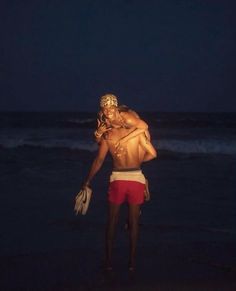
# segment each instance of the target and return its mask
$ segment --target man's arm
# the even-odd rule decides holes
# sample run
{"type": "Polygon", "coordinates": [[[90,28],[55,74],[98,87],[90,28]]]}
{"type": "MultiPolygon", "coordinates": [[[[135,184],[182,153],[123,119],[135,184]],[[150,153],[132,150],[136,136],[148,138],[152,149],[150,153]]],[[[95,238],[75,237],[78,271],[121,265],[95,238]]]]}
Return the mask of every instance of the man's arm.
{"type": "Polygon", "coordinates": [[[108,151],[108,146],[105,140],[102,138],[101,142],[100,142],[98,151],[97,155],[94,160],[91,167],[88,175],[83,184],[83,187],[88,186],[93,178],[100,169],[103,163],[108,151]]]}
{"type": "Polygon", "coordinates": [[[144,134],[140,134],[140,143],[141,147],[145,150],[145,154],[143,160],[143,162],[151,160],[157,157],[157,152],[153,145],[151,143],[149,139],[147,139],[147,138],[144,134]]]}

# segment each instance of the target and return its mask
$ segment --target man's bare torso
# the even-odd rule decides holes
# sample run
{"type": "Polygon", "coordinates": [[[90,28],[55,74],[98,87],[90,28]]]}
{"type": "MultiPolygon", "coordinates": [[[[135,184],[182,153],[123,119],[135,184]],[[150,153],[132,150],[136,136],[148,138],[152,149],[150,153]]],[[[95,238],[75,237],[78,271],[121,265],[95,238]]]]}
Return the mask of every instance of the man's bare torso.
{"type": "Polygon", "coordinates": [[[128,135],[132,130],[123,128],[113,128],[108,134],[106,140],[108,147],[113,159],[113,168],[116,169],[122,169],[139,168],[142,162],[143,155],[144,151],[140,146],[140,141],[139,143],[140,136],[135,137],[131,139],[124,144],[117,146],[117,144],[121,138],[122,138],[128,135]]]}

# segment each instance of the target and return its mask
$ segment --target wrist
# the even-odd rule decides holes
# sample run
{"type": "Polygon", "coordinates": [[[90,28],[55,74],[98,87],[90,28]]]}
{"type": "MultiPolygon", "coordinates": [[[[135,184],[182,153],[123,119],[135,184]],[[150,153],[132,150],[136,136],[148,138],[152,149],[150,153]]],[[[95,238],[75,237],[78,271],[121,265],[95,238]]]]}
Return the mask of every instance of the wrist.
{"type": "Polygon", "coordinates": [[[85,187],[90,185],[90,181],[85,181],[83,184],[84,188],[85,187]]]}
{"type": "Polygon", "coordinates": [[[94,133],[96,138],[100,138],[103,134],[103,132],[98,132],[100,131],[96,130],[95,133],[94,133]]]}

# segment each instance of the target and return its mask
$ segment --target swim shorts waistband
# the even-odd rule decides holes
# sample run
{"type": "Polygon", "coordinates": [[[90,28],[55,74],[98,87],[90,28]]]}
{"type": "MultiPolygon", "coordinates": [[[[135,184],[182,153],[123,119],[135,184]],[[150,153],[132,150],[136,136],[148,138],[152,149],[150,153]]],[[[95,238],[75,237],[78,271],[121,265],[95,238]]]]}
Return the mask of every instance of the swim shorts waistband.
{"type": "Polygon", "coordinates": [[[127,171],[113,171],[110,177],[110,182],[117,181],[117,180],[130,181],[134,181],[139,182],[143,184],[145,184],[145,177],[140,169],[139,170],[127,171]]]}
{"type": "Polygon", "coordinates": [[[130,172],[134,171],[138,171],[142,169],[139,168],[128,168],[124,169],[113,169],[113,172],[127,172],[132,171],[130,172]]]}

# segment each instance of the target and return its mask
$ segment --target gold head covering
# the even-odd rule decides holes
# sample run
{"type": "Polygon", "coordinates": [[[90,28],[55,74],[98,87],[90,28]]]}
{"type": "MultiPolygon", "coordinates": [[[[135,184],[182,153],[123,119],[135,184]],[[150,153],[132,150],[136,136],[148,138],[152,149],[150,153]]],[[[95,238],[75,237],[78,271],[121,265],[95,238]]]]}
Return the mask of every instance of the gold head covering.
{"type": "Polygon", "coordinates": [[[115,95],[111,94],[106,94],[100,98],[100,105],[101,107],[110,106],[116,106],[117,108],[118,104],[117,97],[115,95]]]}

